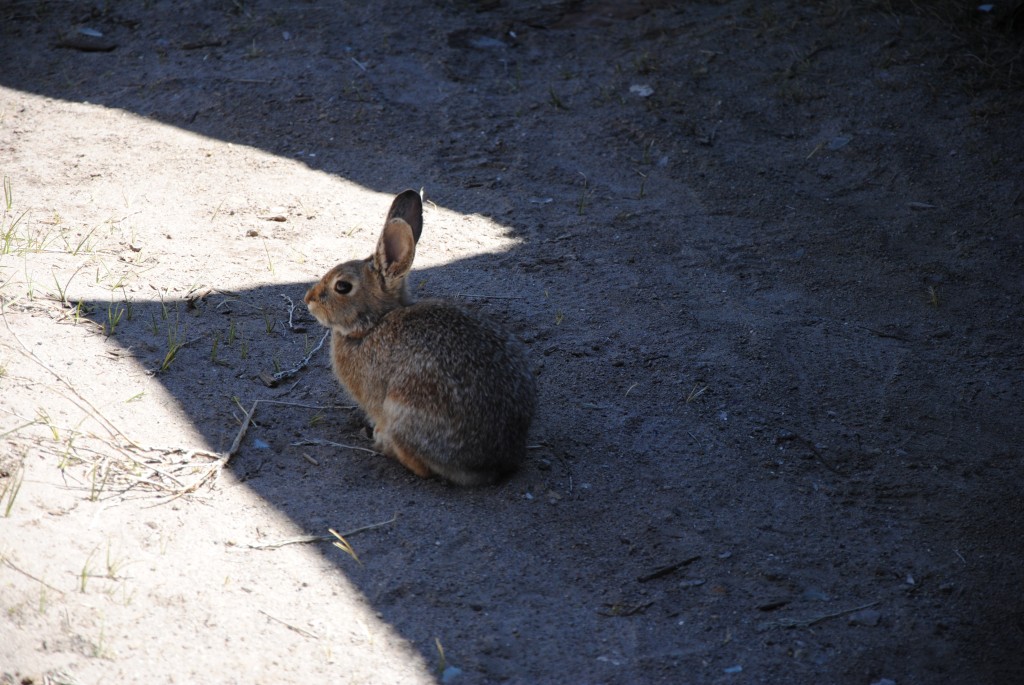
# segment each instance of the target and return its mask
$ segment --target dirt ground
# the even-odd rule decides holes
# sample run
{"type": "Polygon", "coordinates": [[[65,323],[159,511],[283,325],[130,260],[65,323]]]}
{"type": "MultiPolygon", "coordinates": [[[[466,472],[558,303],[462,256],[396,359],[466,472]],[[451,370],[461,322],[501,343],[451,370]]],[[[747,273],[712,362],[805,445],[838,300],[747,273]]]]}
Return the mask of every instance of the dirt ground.
{"type": "Polygon", "coordinates": [[[0,236],[0,683],[921,683],[1024,683],[1024,94],[1023,12],[1012,3],[797,2],[793,0],[639,1],[271,2],[267,0],[95,3],[13,0],[0,3],[0,166],[5,188],[0,236]],[[541,392],[526,467],[502,484],[474,490],[419,479],[369,449],[361,420],[330,373],[321,329],[300,304],[306,287],[338,261],[369,255],[393,194],[423,187],[427,208],[413,279],[416,292],[460,301],[508,326],[528,344],[541,392]]]}

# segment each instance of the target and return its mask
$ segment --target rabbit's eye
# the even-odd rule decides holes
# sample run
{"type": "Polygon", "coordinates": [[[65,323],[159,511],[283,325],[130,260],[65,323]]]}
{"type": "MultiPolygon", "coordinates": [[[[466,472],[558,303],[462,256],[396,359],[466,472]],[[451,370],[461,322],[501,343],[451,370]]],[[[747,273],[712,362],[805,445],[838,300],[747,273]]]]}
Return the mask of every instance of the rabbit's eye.
{"type": "Polygon", "coordinates": [[[343,280],[335,281],[334,290],[338,293],[344,295],[349,293],[352,291],[353,287],[352,283],[343,280]]]}

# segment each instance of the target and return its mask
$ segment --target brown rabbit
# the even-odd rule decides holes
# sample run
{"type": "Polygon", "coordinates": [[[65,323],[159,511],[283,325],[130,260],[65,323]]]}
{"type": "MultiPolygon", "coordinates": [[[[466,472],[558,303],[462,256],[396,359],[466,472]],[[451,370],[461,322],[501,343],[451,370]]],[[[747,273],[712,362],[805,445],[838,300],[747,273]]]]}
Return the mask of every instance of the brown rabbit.
{"type": "Polygon", "coordinates": [[[507,332],[455,305],[436,301],[414,303],[406,283],[422,228],[422,202],[417,192],[408,189],[395,198],[373,255],[366,259],[347,262],[332,268],[303,298],[317,322],[332,330],[331,349],[333,372],[373,423],[376,447],[422,478],[435,474],[461,485],[489,484],[515,469],[523,459],[536,399],[535,381],[521,344],[507,332]]]}

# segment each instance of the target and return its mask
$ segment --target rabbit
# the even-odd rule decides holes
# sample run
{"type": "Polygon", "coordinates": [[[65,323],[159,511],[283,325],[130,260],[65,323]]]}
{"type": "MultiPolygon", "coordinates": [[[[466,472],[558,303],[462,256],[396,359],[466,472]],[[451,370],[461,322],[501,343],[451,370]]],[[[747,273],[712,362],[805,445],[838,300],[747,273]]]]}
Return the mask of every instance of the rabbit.
{"type": "Polygon", "coordinates": [[[491,484],[517,469],[525,456],[527,435],[536,406],[536,383],[522,344],[501,328],[453,304],[435,300],[414,302],[406,281],[422,229],[422,202],[418,192],[408,189],[394,198],[375,250],[369,258],[338,264],[309,289],[303,300],[318,322],[331,330],[331,356],[333,373],[372,423],[375,449],[397,460],[422,479],[435,475],[456,484],[470,486],[491,484]]]}

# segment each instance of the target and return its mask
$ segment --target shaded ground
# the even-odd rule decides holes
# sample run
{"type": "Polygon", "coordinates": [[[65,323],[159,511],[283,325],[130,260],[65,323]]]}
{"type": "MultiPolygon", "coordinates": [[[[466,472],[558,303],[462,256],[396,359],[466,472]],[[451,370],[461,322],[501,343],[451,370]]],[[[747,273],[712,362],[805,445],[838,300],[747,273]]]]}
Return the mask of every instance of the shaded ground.
{"type": "Polygon", "coordinates": [[[841,2],[548,3],[115,3],[9,2],[0,7],[0,155],[6,200],[0,232],[0,512],[0,673],[4,682],[36,682],[873,683],[1013,683],[1024,675],[1024,507],[1022,318],[1024,159],[1019,30],[1012,9],[841,2]],[[417,292],[465,301],[519,333],[537,365],[541,404],[526,468],[501,486],[472,491],[419,480],[384,458],[327,443],[370,447],[329,369],[316,324],[295,301],[334,262],[369,253],[392,194],[423,186],[428,205],[414,279],[417,292]],[[329,528],[346,535],[359,560],[330,544],[329,528]],[[268,385],[266,377],[295,367],[312,352],[310,365],[268,385]],[[326,540],[270,547],[302,534],[326,540]]]}

